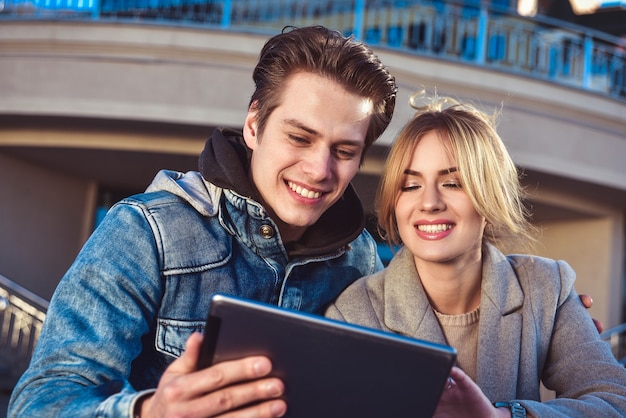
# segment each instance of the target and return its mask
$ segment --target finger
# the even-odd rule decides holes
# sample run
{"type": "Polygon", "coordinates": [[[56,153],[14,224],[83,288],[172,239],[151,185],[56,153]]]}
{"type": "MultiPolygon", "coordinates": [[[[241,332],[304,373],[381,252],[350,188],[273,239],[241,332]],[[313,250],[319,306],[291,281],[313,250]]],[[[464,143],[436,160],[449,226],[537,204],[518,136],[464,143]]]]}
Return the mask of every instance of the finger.
{"type": "Polygon", "coordinates": [[[258,356],[235,360],[222,362],[205,369],[198,372],[199,377],[198,381],[203,387],[205,392],[211,391],[234,384],[254,380],[267,376],[271,371],[271,363],[269,358],[258,356]]]}
{"type": "Polygon", "coordinates": [[[164,388],[164,394],[161,400],[159,411],[167,411],[167,415],[178,416],[201,417],[214,417],[226,413],[233,412],[236,418],[241,411],[242,416],[272,417],[281,415],[286,408],[284,401],[275,398],[282,395],[284,391],[284,384],[278,378],[265,378],[258,380],[233,385],[210,392],[197,393],[197,388],[190,388],[193,379],[189,379],[186,385],[175,385],[164,388]],[[189,396],[195,392],[196,396],[189,396]]]}
{"type": "Polygon", "coordinates": [[[198,333],[194,333],[187,339],[186,351],[168,367],[162,379],[168,382],[165,388],[165,396],[171,399],[184,400],[198,399],[208,393],[238,383],[245,382],[267,376],[271,371],[271,363],[268,358],[259,356],[223,362],[199,371],[196,370],[197,362],[203,337],[198,333]]]}
{"type": "Polygon", "coordinates": [[[167,372],[179,374],[187,374],[195,371],[197,366],[197,361],[203,337],[202,334],[195,332],[187,339],[186,348],[182,355],[168,366],[167,372]]]}
{"type": "Polygon", "coordinates": [[[451,382],[447,382],[450,384],[450,388],[453,388],[457,386],[462,386],[469,378],[463,370],[458,367],[454,366],[451,370],[450,375],[451,382]]]}
{"type": "MultiPolygon", "coordinates": [[[[241,416],[274,416],[271,413],[272,402],[266,403],[282,395],[284,391],[284,385],[278,378],[268,378],[239,384],[233,385],[210,392],[189,401],[183,405],[185,412],[192,416],[215,416],[232,412],[241,413],[241,416]]],[[[240,415],[234,414],[235,418],[240,415]]]]}
{"type": "Polygon", "coordinates": [[[285,415],[287,408],[287,406],[285,402],[281,400],[275,400],[251,407],[232,412],[229,412],[223,415],[219,415],[219,418],[270,418],[281,417],[285,415]]]}
{"type": "Polygon", "coordinates": [[[593,304],[593,300],[590,295],[583,294],[579,296],[581,301],[583,304],[587,309],[591,308],[592,304],[593,304]]]}
{"type": "Polygon", "coordinates": [[[185,365],[191,369],[189,370],[196,370],[197,366],[198,359],[200,354],[201,346],[204,336],[198,332],[194,332],[189,337],[186,342],[185,351],[181,357],[184,357],[185,365]]]}
{"type": "Polygon", "coordinates": [[[602,322],[596,319],[593,319],[592,317],[595,326],[598,331],[598,333],[602,333],[604,328],[602,322]]]}
{"type": "MultiPolygon", "coordinates": [[[[223,362],[198,372],[208,376],[207,380],[213,382],[211,390],[237,382],[247,380],[263,377],[269,374],[271,370],[271,362],[265,357],[256,356],[248,358],[223,362]]],[[[198,333],[193,333],[188,339],[186,343],[186,348],[182,355],[169,366],[168,371],[184,374],[195,372],[203,338],[202,334],[198,333]]]]}
{"type": "Polygon", "coordinates": [[[237,418],[271,417],[280,417],[284,416],[287,411],[287,403],[283,400],[273,400],[262,404],[254,410],[248,411],[248,409],[244,410],[245,415],[237,418]]]}
{"type": "Polygon", "coordinates": [[[455,367],[453,367],[447,380],[445,383],[444,388],[444,392],[448,392],[450,391],[457,386],[455,379],[455,377],[459,378],[460,376],[457,371],[454,371],[455,367]]]}
{"type": "MultiPolygon", "coordinates": [[[[221,418],[248,418],[281,417],[286,413],[287,407],[286,402],[282,399],[271,398],[273,394],[282,395],[284,389],[282,385],[282,382],[278,381],[280,390],[270,389],[272,382],[268,381],[264,388],[262,383],[258,381],[258,388],[246,387],[242,385],[228,389],[234,392],[228,395],[232,395],[232,399],[225,402],[221,398],[216,404],[214,399],[208,400],[202,407],[201,411],[221,409],[224,413],[218,416],[221,418]],[[245,392],[250,389],[249,393],[245,392]]],[[[216,395],[216,392],[208,397],[216,395]]],[[[221,393],[222,396],[227,393],[221,393]]]]}

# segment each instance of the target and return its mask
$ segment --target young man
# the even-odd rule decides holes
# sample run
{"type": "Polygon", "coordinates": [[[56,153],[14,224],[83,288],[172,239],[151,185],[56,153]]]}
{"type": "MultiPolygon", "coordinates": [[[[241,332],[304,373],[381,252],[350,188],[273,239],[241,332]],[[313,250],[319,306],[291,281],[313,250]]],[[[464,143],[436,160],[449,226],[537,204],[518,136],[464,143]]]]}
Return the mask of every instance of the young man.
{"type": "Polygon", "coordinates": [[[185,416],[212,416],[235,410],[233,416],[282,416],[287,405],[277,398],[283,392],[283,382],[265,377],[272,367],[266,358],[251,358],[194,371],[201,338],[200,334],[208,309],[208,300],[212,293],[223,292],[318,314],[351,282],[382,268],[373,238],[364,230],[363,208],[350,184],[371,144],[381,135],[391,120],[396,98],[396,82],[371,50],[361,43],[319,26],[288,30],[268,40],[252,76],[256,85],[242,133],[219,128],[208,141],[200,159],[200,172],[160,172],[145,193],[124,200],[113,207],[61,281],[51,301],[44,327],[30,366],[14,390],[9,408],[9,416],[99,416],[103,417],[164,416],[184,412],[185,416]]]}

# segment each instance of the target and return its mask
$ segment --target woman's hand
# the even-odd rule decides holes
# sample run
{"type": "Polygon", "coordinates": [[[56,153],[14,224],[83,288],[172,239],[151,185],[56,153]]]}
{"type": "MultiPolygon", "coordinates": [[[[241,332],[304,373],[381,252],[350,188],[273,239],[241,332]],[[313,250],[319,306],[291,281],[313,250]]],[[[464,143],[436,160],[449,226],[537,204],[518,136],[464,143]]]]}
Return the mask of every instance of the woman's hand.
{"type": "Polygon", "coordinates": [[[456,418],[461,416],[469,418],[473,417],[482,418],[511,417],[509,410],[501,408],[495,408],[489,400],[483,393],[476,383],[458,367],[453,367],[450,376],[450,380],[443,392],[433,418],[456,418]]]}

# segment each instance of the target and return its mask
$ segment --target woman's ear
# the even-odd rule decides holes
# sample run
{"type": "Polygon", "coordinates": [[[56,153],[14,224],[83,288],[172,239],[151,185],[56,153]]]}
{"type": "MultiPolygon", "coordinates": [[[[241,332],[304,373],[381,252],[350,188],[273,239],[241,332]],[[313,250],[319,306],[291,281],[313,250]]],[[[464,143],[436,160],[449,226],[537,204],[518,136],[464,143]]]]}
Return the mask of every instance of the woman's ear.
{"type": "Polygon", "coordinates": [[[258,139],[257,135],[258,131],[257,129],[258,125],[257,120],[257,111],[249,109],[247,115],[245,119],[243,130],[243,136],[246,144],[250,149],[254,150],[258,142],[258,139]]]}

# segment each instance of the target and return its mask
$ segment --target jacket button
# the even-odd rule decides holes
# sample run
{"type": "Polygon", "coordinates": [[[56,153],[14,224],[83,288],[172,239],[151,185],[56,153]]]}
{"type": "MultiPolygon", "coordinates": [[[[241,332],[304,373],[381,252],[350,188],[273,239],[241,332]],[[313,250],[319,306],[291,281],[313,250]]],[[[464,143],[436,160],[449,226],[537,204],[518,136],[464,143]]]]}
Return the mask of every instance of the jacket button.
{"type": "Polygon", "coordinates": [[[267,224],[265,225],[260,226],[259,231],[262,236],[267,239],[269,239],[273,237],[275,233],[273,227],[267,224]]]}

